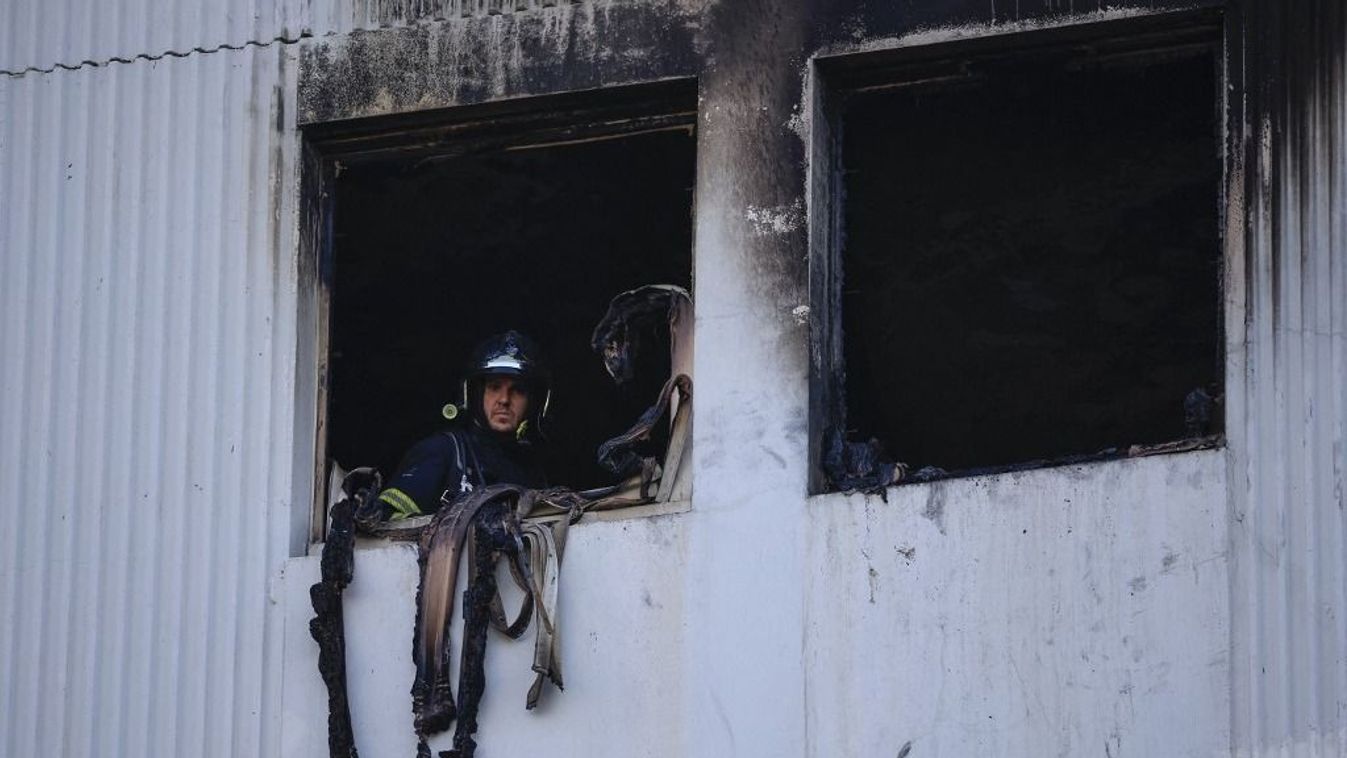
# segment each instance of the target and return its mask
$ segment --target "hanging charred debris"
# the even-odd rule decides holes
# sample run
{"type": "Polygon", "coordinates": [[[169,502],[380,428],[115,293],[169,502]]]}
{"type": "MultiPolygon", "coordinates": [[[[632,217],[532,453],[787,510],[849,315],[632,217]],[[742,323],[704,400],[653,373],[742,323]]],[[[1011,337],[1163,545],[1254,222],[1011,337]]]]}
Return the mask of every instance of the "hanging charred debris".
{"type": "Polygon", "coordinates": [[[351,581],[354,573],[354,540],[356,511],[377,494],[381,487],[380,474],[369,469],[357,469],[344,477],[341,487],[344,496],[331,508],[331,524],[321,557],[321,581],[310,587],[310,599],[316,614],[310,622],[310,632],[319,646],[319,670],[328,691],[329,699],[328,733],[329,753],[332,757],[357,758],[351,721],[346,680],[344,620],[342,592],[351,581]]]}
{"type": "Polygon", "coordinates": [[[877,494],[887,502],[887,487],[901,481],[906,473],[906,465],[889,459],[879,441],[873,437],[864,442],[850,442],[841,431],[834,429],[828,432],[823,464],[833,488],[841,491],[877,494]]]}
{"type": "Polygon", "coordinates": [[[504,484],[488,486],[455,499],[441,508],[421,534],[419,557],[421,580],[418,592],[414,652],[417,674],[411,691],[419,754],[429,755],[426,737],[456,725],[452,750],[441,752],[442,758],[470,758],[474,755],[478,708],[485,689],[484,663],[488,625],[512,639],[519,639],[535,620],[535,653],[532,667],[536,677],[528,692],[525,708],[532,709],[540,697],[544,676],[559,688],[563,686],[556,636],[558,574],[568,526],[596,502],[581,494],[563,489],[540,491],[504,484]],[[459,564],[466,559],[469,578],[463,600],[463,634],[461,643],[457,704],[451,687],[450,666],[453,600],[459,564]],[[495,577],[497,564],[504,558],[513,579],[525,598],[515,620],[507,620],[495,577]],[[561,516],[549,524],[528,522],[524,519],[545,510],[561,516]]]}
{"type": "Polygon", "coordinates": [[[419,758],[432,755],[426,738],[456,726],[451,750],[439,752],[440,758],[473,758],[478,708],[486,687],[484,665],[488,626],[515,640],[534,626],[533,679],[524,704],[531,711],[538,702],[546,679],[563,688],[557,616],[560,569],[569,526],[588,512],[670,499],[689,432],[692,383],[685,370],[691,354],[692,303],[686,289],[671,285],[649,285],[617,295],[593,335],[592,347],[603,356],[605,367],[618,385],[638,384],[657,371],[666,376],[654,401],[628,430],[600,446],[599,462],[625,480],[618,485],[584,491],[556,488],[537,490],[501,483],[453,497],[447,491],[441,508],[431,516],[399,522],[380,522],[383,510],[376,501],[382,482],[374,469],[356,469],[342,483],[343,498],[331,510],[331,526],[322,557],[322,580],[310,589],[316,615],[310,629],[319,646],[319,671],[329,691],[329,755],[342,758],[357,758],[347,695],[342,591],[354,577],[354,532],[418,541],[419,584],[413,647],[416,675],[411,692],[419,758]],[[469,566],[463,602],[458,688],[450,684],[454,598],[460,562],[469,566]],[[496,581],[496,568],[503,559],[524,599],[516,617],[508,620],[496,581]]]}
{"type": "Polygon", "coordinates": [[[647,377],[668,376],[658,391],[655,403],[644,412],[630,429],[600,445],[597,457],[601,466],[620,478],[639,474],[648,487],[660,454],[668,448],[669,437],[674,431],[672,425],[658,425],[661,418],[676,416],[678,397],[690,397],[691,383],[684,364],[691,358],[692,302],[687,290],[673,285],[648,285],[620,294],[612,300],[605,315],[596,327],[591,338],[591,348],[602,356],[605,369],[617,385],[647,397],[654,388],[646,378],[646,387],[632,387],[647,377]]]}

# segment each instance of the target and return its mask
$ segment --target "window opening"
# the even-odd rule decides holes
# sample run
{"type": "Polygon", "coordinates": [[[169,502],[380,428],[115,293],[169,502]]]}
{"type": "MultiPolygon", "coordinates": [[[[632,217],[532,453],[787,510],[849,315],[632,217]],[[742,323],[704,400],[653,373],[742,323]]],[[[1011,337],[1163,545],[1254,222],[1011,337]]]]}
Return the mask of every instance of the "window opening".
{"type": "Polygon", "coordinates": [[[915,480],[1204,446],[1220,441],[1223,362],[1220,333],[1221,180],[1215,44],[1190,44],[1110,55],[1086,46],[929,64],[917,76],[841,91],[836,107],[840,161],[840,313],[844,390],[833,409],[851,441],[878,440],[915,480]]]}
{"type": "Polygon", "coordinates": [[[595,462],[599,444],[624,431],[649,406],[667,377],[667,365],[618,387],[589,343],[594,329],[616,294],[654,282],[691,288],[691,228],[695,119],[691,109],[663,104],[663,111],[622,115],[561,113],[561,125],[508,131],[486,120],[465,136],[444,137],[446,129],[399,140],[398,129],[365,129],[361,139],[375,148],[332,156],[326,187],[330,200],[328,341],[330,345],[326,416],[326,459],[346,468],[371,465],[390,475],[408,448],[446,423],[440,412],[447,403],[461,402],[461,382],[471,349],[483,338],[513,327],[541,344],[552,374],[552,395],[544,430],[548,437],[544,465],[550,483],[580,489],[613,484],[613,476],[595,462]]]}

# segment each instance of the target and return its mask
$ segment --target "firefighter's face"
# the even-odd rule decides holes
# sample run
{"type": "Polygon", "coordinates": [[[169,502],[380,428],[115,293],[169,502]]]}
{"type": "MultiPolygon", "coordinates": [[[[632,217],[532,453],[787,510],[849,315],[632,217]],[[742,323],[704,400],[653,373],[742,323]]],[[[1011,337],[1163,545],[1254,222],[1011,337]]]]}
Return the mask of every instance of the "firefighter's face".
{"type": "Polygon", "coordinates": [[[494,431],[504,433],[513,433],[526,417],[530,400],[527,387],[522,383],[516,382],[514,377],[493,375],[485,377],[483,399],[483,414],[490,428],[494,431]]]}

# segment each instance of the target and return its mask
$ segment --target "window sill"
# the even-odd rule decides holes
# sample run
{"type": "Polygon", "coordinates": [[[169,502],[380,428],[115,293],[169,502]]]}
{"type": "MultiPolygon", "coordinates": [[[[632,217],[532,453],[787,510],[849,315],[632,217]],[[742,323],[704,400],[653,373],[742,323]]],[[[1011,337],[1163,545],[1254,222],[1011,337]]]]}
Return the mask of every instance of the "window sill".
{"type": "MultiPolygon", "coordinates": [[[[586,524],[601,522],[614,522],[686,513],[691,510],[691,500],[687,498],[664,502],[658,502],[606,510],[589,511],[571,528],[583,528],[586,524]]],[[[355,537],[355,551],[384,549],[396,545],[416,545],[417,537],[373,536],[360,534],[355,537]]],[[[325,542],[314,542],[309,545],[307,555],[312,556],[320,556],[325,542]]],[[[555,516],[541,516],[529,520],[543,521],[558,518],[555,516]]]]}
{"type": "Polygon", "coordinates": [[[1065,456],[1059,459],[1030,461],[1018,464],[953,471],[918,476],[918,472],[911,472],[902,480],[879,490],[826,490],[811,494],[810,500],[839,496],[866,495],[886,497],[887,493],[951,481],[981,479],[993,482],[1012,477],[1068,467],[1093,468],[1147,458],[1187,454],[1198,454],[1225,449],[1227,442],[1224,435],[1211,435],[1206,437],[1188,439],[1150,445],[1134,445],[1127,449],[1086,455],[1065,456]]]}

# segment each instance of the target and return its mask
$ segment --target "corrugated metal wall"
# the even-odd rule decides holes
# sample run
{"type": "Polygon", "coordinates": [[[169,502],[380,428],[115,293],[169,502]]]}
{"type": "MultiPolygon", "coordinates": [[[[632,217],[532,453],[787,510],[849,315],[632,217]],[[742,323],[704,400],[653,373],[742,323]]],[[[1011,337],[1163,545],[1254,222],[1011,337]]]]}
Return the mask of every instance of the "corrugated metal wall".
{"type": "Polygon", "coordinates": [[[0,5],[0,71],[20,72],[29,69],[48,72],[54,67],[78,67],[81,63],[188,54],[196,50],[209,50],[270,42],[279,39],[297,39],[306,27],[308,2],[301,0],[222,0],[218,2],[155,2],[151,0],[8,0],[0,5]]]}
{"type": "MultiPolygon", "coordinates": [[[[288,552],[295,397],[294,132],[277,126],[293,116],[290,51],[279,45],[0,78],[0,524],[0,754],[7,756],[215,756],[272,754],[277,737],[281,629],[270,589],[288,552]]],[[[105,20],[91,24],[91,39],[106,34],[105,20]]]]}
{"type": "Polygon", "coordinates": [[[1295,3],[1245,3],[1245,44],[1233,46],[1234,75],[1243,77],[1245,167],[1241,187],[1248,212],[1243,267],[1231,274],[1241,278],[1245,313],[1232,325],[1241,348],[1232,352],[1237,382],[1231,382],[1232,528],[1232,725],[1237,755],[1320,756],[1347,755],[1347,493],[1347,231],[1347,12],[1340,0],[1314,0],[1295,3]]]}
{"type": "Polygon", "coordinates": [[[137,58],[178,57],[197,52],[294,41],[306,36],[320,36],[437,20],[500,15],[550,8],[578,7],[592,13],[624,0],[325,0],[222,0],[218,2],[181,1],[159,3],[145,0],[8,0],[0,5],[0,72],[49,71],[137,58]]]}

